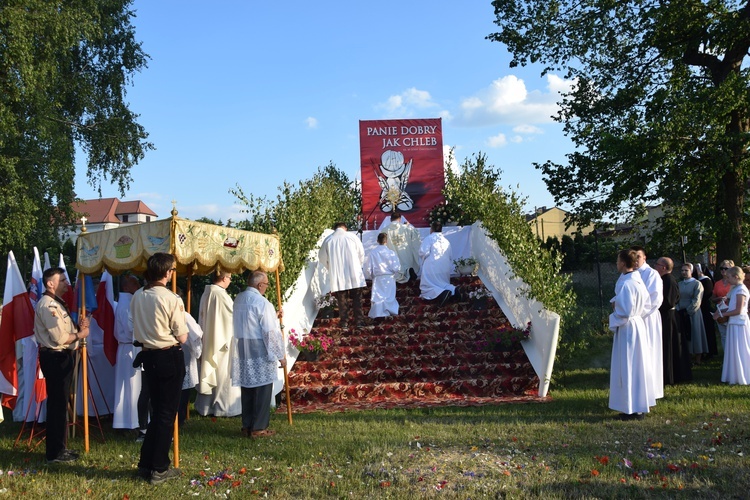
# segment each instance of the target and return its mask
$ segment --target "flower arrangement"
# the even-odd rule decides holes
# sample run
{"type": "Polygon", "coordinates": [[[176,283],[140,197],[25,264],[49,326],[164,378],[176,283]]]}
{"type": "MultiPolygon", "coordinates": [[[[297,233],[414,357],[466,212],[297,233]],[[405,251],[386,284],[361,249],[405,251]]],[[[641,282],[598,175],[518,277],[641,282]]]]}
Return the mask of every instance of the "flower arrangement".
{"type": "Polygon", "coordinates": [[[492,296],[491,292],[484,286],[475,289],[468,292],[469,299],[474,300],[479,300],[488,298],[492,296]]]}
{"type": "Polygon", "coordinates": [[[485,339],[476,342],[476,346],[477,350],[482,352],[505,351],[520,348],[522,342],[530,339],[531,321],[523,328],[518,328],[506,323],[488,333],[485,339]]]}
{"type": "Polygon", "coordinates": [[[333,343],[333,340],[329,337],[323,334],[307,334],[307,330],[303,330],[303,334],[299,334],[293,329],[291,329],[289,339],[290,343],[301,353],[322,353],[327,352],[333,343]]]}
{"type": "Polygon", "coordinates": [[[478,263],[477,260],[471,257],[465,258],[455,259],[451,262],[453,262],[455,271],[460,274],[472,274],[476,268],[478,263]],[[469,268],[472,271],[466,272],[469,268]]]}
{"type": "Polygon", "coordinates": [[[337,307],[338,303],[336,298],[333,294],[330,293],[320,296],[315,299],[316,305],[318,309],[331,309],[337,307]]]}
{"type": "Polygon", "coordinates": [[[457,205],[445,201],[436,205],[430,210],[426,219],[428,223],[439,222],[444,225],[451,222],[457,222],[462,218],[463,213],[457,205]]]}

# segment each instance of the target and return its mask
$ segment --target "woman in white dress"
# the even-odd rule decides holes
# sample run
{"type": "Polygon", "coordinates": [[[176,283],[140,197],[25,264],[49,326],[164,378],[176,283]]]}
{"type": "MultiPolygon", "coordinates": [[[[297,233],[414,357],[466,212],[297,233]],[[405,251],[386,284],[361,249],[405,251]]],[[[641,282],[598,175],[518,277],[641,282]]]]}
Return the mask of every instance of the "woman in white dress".
{"type": "Polygon", "coordinates": [[[744,273],[740,267],[735,266],[727,270],[725,276],[731,286],[728,296],[729,301],[727,310],[718,310],[712,314],[715,320],[722,316],[728,317],[726,341],[724,348],[724,358],[721,381],[731,384],[750,385],[750,323],[748,319],[748,299],[750,292],[743,283],[744,273]]]}

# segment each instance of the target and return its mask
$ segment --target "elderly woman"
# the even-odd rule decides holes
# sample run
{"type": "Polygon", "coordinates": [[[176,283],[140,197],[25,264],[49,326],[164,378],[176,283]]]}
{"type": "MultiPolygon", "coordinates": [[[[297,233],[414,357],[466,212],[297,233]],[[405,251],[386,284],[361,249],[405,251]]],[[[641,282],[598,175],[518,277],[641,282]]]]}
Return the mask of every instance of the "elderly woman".
{"type": "Polygon", "coordinates": [[[750,324],[747,305],[750,292],[743,282],[745,275],[742,269],[738,267],[733,267],[725,271],[725,275],[732,287],[728,295],[729,300],[727,310],[718,310],[713,314],[714,318],[728,317],[726,341],[724,348],[724,358],[721,381],[731,384],[750,385],[750,324]]]}
{"type": "MultiPolygon", "coordinates": [[[[727,296],[731,288],[731,286],[726,276],[726,271],[734,266],[734,262],[731,260],[725,260],[720,263],[719,268],[722,278],[714,283],[714,287],[711,299],[712,303],[716,305],[717,309],[722,310],[726,310],[728,301],[727,296]]],[[[722,320],[721,322],[717,322],[716,326],[721,338],[722,345],[726,350],[725,346],[727,330],[727,324],[722,320]]]]}

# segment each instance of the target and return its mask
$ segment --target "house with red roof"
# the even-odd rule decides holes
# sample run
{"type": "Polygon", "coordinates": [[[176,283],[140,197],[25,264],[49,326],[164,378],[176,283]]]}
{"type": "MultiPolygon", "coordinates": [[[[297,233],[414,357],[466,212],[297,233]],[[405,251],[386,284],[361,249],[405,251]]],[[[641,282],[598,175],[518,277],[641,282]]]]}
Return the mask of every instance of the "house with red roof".
{"type": "Polygon", "coordinates": [[[150,222],[157,219],[158,215],[141,200],[121,201],[117,198],[99,198],[101,199],[84,200],[72,203],[72,208],[77,214],[75,231],[68,230],[63,236],[62,241],[70,239],[75,243],[82,226],[85,216],[87,232],[99,231],[129,225],[150,222]]]}

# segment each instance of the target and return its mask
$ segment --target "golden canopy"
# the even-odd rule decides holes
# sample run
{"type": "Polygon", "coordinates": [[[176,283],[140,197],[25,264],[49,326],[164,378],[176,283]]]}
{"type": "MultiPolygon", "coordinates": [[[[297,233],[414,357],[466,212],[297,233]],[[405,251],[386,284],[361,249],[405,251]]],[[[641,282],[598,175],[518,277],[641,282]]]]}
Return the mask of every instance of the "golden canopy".
{"type": "Polygon", "coordinates": [[[126,270],[138,272],[145,270],[148,258],[156,252],[170,253],[176,257],[178,273],[185,274],[190,270],[191,274],[204,275],[219,269],[233,273],[259,269],[265,272],[284,271],[279,235],[257,233],[179,218],[175,216],[169,219],[133,225],[95,232],[79,234],[77,242],[77,269],[86,274],[97,274],[105,269],[114,275],[126,270]]]}

